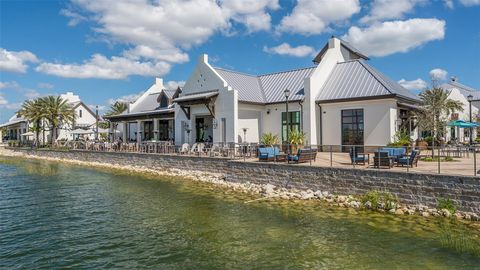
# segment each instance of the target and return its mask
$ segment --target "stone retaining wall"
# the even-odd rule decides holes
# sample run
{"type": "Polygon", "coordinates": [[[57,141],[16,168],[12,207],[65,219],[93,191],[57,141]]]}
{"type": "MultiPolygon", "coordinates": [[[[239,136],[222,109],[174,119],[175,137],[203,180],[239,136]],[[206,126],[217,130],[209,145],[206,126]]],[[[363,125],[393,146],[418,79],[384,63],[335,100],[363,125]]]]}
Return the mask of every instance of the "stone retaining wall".
{"type": "Polygon", "coordinates": [[[362,194],[371,189],[386,190],[398,196],[403,203],[415,205],[421,204],[433,207],[437,204],[437,197],[450,198],[456,201],[457,205],[460,210],[480,213],[480,179],[475,177],[410,173],[384,170],[372,170],[323,167],[313,167],[302,165],[293,165],[273,163],[255,163],[216,158],[167,155],[124,153],[87,152],[82,151],[26,151],[31,155],[95,162],[126,165],[144,166],[150,168],[162,170],[170,168],[200,171],[208,173],[223,173],[227,181],[238,182],[250,182],[260,184],[270,183],[276,186],[303,189],[319,190],[348,195],[352,194],[362,194]]]}

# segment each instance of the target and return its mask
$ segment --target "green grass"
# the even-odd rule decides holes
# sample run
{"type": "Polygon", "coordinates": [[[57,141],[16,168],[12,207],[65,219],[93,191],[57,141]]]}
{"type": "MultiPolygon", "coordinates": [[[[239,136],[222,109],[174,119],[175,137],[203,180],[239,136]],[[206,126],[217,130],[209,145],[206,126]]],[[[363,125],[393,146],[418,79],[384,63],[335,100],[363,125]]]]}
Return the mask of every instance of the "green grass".
{"type": "MultiPolygon", "coordinates": [[[[430,162],[438,162],[439,158],[438,156],[434,156],[436,157],[424,157],[420,159],[421,161],[430,162]]],[[[452,157],[440,157],[440,161],[441,162],[458,162],[452,157]]]]}
{"type": "Polygon", "coordinates": [[[465,231],[458,231],[453,228],[453,225],[446,225],[444,224],[440,232],[439,237],[440,242],[442,247],[453,250],[456,252],[465,254],[465,253],[480,257],[480,241],[472,234],[465,231]]]}
{"type": "Polygon", "coordinates": [[[453,200],[446,198],[438,198],[437,203],[437,209],[446,209],[450,211],[450,213],[454,214],[456,212],[456,208],[455,203],[453,200]]]}

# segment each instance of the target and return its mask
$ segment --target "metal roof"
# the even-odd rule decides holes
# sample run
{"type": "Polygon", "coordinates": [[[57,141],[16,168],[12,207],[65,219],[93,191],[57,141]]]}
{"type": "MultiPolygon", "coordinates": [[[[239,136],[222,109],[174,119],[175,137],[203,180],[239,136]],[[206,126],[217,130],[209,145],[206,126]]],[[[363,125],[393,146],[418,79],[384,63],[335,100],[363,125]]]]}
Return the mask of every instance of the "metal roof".
{"type": "Polygon", "coordinates": [[[175,94],[177,90],[175,90],[163,89],[164,94],[165,94],[168,99],[172,99],[174,94],[175,94]]]}
{"type": "Polygon", "coordinates": [[[480,91],[476,90],[475,89],[465,85],[459,83],[455,81],[451,81],[441,85],[440,87],[446,90],[450,90],[454,88],[459,90],[462,95],[466,98],[468,99],[468,95],[472,95],[474,100],[479,100],[480,98],[480,91]]]}
{"type": "Polygon", "coordinates": [[[188,94],[174,99],[173,102],[183,102],[190,101],[198,99],[204,99],[212,97],[218,95],[218,91],[216,89],[215,91],[201,92],[200,93],[188,94]]]}
{"type": "Polygon", "coordinates": [[[234,89],[238,91],[238,96],[239,100],[249,102],[262,103],[266,103],[265,98],[259,82],[258,77],[252,75],[244,74],[239,72],[227,70],[220,68],[215,68],[218,74],[234,89]]]}
{"type": "Polygon", "coordinates": [[[0,128],[5,127],[6,127],[20,123],[27,122],[26,120],[22,118],[23,119],[21,119],[10,121],[0,125],[0,128]]]}
{"type": "Polygon", "coordinates": [[[283,102],[285,99],[284,94],[284,90],[288,88],[292,93],[290,97],[291,100],[302,100],[303,98],[304,79],[310,77],[316,67],[308,67],[310,68],[305,68],[256,76],[228,70],[220,68],[214,68],[224,80],[234,89],[238,91],[239,101],[259,103],[272,103],[283,102]]]}
{"type": "Polygon", "coordinates": [[[347,99],[364,98],[393,95],[416,101],[420,99],[408,90],[367,64],[362,60],[356,60],[348,61],[339,63],[335,66],[317,97],[316,101],[327,101],[347,99]]]}

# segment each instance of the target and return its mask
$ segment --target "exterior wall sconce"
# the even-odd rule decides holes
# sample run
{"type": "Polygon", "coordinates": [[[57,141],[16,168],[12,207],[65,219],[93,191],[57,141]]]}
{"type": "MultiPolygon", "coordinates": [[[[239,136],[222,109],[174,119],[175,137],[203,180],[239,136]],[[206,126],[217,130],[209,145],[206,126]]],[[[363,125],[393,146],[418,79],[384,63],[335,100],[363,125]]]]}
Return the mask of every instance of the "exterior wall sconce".
{"type": "Polygon", "coordinates": [[[215,129],[217,128],[218,124],[216,118],[213,118],[212,123],[212,128],[215,129]]]}
{"type": "Polygon", "coordinates": [[[269,114],[270,114],[270,108],[269,110],[268,108],[266,113],[269,114]]]}

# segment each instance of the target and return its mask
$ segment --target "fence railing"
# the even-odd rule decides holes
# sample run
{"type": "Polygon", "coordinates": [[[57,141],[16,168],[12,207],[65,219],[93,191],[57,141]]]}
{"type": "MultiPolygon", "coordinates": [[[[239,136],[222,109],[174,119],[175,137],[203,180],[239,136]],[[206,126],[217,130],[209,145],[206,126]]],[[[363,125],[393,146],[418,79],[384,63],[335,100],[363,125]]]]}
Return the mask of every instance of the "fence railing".
{"type": "Polygon", "coordinates": [[[480,150],[480,145],[453,145],[413,147],[409,146],[394,147],[382,145],[302,145],[282,144],[266,146],[256,143],[203,143],[176,145],[171,141],[144,142],[140,143],[71,141],[63,144],[57,144],[54,148],[102,152],[114,152],[183,155],[236,159],[247,161],[252,161],[282,163],[301,163],[313,166],[320,166],[402,170],[408,172],[420,172],[446,174],[477,175],[477,154],[480,150]]]}

